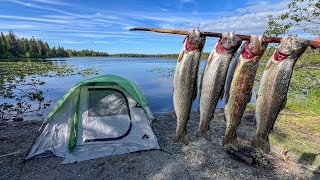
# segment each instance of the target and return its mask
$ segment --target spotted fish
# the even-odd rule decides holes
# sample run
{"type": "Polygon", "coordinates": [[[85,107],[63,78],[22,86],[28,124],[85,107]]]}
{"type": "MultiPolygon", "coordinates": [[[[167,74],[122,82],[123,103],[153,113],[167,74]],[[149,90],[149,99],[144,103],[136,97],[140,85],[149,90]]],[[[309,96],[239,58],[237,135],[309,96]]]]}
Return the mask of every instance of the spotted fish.
{"type": "Polygon", "coordinates": [[[244,44],[243,48],[238,57],[233,76],[230,86],[227,87],[230,89],[226,89],[227,97],[225,101],[225,118],[227,125],[225,133],[222,144],[225,146],[231,145],[236,148],[238,148],[238,143],[237,138],[236,131],[240,123],[247,104],[249,103],[252,95],[252,90],[257,70],[259,66],[259,61],[265,50],[268,44],[263,42],[263,36],[257,37],[259,36],[252,35],[250,41],[244,44]]]}
{"type": "Polygon", "coordinates": [[[216,44],[214,48],[209,56],[208,60],[205,66],[201,80],[200,91],[199,105],[200,123],[197,132],[196,137],[203,137],[210,142],[211,138],[210,127],[210,122],[213,117],[214,111],[218,102],[219,98],[223,96],[225,80],[230,62],[233,56],[241,44],[241,39],[234,34],[234,32],[229,33],[224,33],[221,38],[216,44]]]}
{"type": "Polygon", "coordinates": [[[180,54],[178,60],[175,71],[174,78],[174,91],[173,95],[174,109],[174,116],[177,121],[177,125],[175,137],[175,142],[180,141],[187,145],[188,144],[187,131],[186,129],[190,114],[192,104],[196,97],[197,93],[197,84],[199,64],[201,55],[205,42],[205,36],[201,36],[201,33],[199,29],[197,29],[189,33],[185,40],[180,54]]]}
{"type": "Polygon", "coordinates": [[[285,107],[289,85],[295,63],[307,48],[310,41],[302,39],[295,37],[291,37],[287,38],[282,38],[281,42],[269,60],[263,73],[259,87],[257,98],[255,114],[255,118],[257,125],[257,130],[255,136],[252,141],[252,146],[257,149],[260,149],[266,153],[270,152],[270,146],[268,137],[270,132],[271,131],[279,113],[285,107]]]}

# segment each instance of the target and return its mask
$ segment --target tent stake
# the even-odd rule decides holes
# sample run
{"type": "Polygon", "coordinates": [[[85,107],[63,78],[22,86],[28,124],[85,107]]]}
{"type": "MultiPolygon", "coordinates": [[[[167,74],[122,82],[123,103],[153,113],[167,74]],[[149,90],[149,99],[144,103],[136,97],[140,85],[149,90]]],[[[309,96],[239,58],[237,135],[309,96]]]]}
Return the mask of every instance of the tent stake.
{"type": "MultiPolygon", "coordinates": [[[[149,31],[153,32],[171,34],[188,35],[189,33],[189,31],[183,30],[173,30],[169,29],[151,28],[141,28],[138,27],[129,29],[131,31],[149,31]]],[[[280,43],[281,38],[279,37],[265,37],[264,40],[264,42],[273,43],[280,43]]],[[[212,37],[216,37],[220,38],[222,37],[222,33],[208,32],[202,32],[202,35],[205,36],[212,37]]],[[[309,47],[310,46],[314,48],[320,48],[320,42],[314,41],[310,41],[309,47]]],[[[243,40],[250,40],[251,36],[245,35],[236,34],[237,36],[243,40]]]]}

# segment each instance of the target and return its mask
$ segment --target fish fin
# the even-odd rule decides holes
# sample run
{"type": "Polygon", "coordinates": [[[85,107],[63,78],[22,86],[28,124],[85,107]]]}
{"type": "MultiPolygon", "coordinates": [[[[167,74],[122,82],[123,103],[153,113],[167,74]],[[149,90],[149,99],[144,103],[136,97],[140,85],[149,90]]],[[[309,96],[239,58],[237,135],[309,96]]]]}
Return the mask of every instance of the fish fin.
{"type": "Polygon", "coordinates": [[[267,70],[273,63],[272,59],[270,59],[267,64],[265,70],[267,70]]]}
{"type": "Polygon", "coordinates": [[[178,57],[178,62],[180,62],[183,58],[185,51],[186,41],[187,41],[189,36],[186,36],[186,37],[183,42],[183,46],[180,53],[178,57]]]}
{"type": "Polygon", "coordinates": [[[198,138],[202,137],[206,139],[206,140],[210,142],[211,140],[211,133],[210,129],[203,129],[199,128],[196,133],[196,137],[198,138]]]}
{"type": "Polygon", "coordinates": [[[207,64],[211,64],[209,63],[211,62],[213,58],[213,53],[215,52],[211,52],[208,58],[207,64]]]}
{"type": "Polygon", "coordinates": [[[180,134],[176,133],[174,140],[175,144],[176,143],[181,141],[183,144],[188,145],[189,143],[188,138],[186,134],[180,134]]]}
{"type": "Polygon", "coordinates": [[[174,119],[178,120],[177,119],[177,116],[175,111],[174,109],[173,115],[174,119]]]}
{"type": "Polygon", "coordinates": [[[224,121],[226,124],[227,121],[225,113],[224,114],[224,121]]]}
{"type": "Polygon", "coordinates": [[[253,138],[252,143],[252,147],[256,148],[257,149],[261,149],[263,152],[268,153],[270,152],[270,145],[269,140],[261,137],[262,136],[257,135],[253,138]]]}
{"type": "Polygon", "coordinates": [[[280,110],[281,111],[285,108],[287,100],[287,96],[286,95],[282,103],[280,110]]]}
{"type": "Polygon", "coordinates": [[[178,57],[178,62],[179,62],[183,59],[184,51],[185,50],[182,50],[178,57]]]}
{"type": "Polygon", "coordinates": [[[223,138],[222,142],[222,146],[226,148],[230,147],[236,150],[240,149],[239,148],[239,144],[236,133],[227,133],[223,138]]]}

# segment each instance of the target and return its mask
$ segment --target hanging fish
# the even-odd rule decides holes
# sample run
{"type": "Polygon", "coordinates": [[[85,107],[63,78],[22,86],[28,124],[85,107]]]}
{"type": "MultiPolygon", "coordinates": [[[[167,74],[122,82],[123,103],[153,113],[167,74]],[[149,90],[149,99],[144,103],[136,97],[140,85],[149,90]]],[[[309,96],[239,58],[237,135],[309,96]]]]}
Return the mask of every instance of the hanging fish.
{"type": "Polygon", "coordinates": [[[188,145],[187,131],[186,129],[190,114],[192,104],[196,97],[197,93],[197,86],[198,72],[201,54],[205,43],[205,37],[201,35],[199,28],[189,33],[189,35],[185,38],[183,47],[179,56],[175,71],[174,78],[174,91],[173,95],[174,111],[174,116],[177,120],[177,127],[175,137],[175,141],[181,141],[185,144],[188,145]]]}
{"type": "Polygon", "coordinates": [[[225,90],[224,94],[225,100],[225,105],[229,97],[229,92],[231,84],[236,67],[242,51],[246,43],[242,43],[241,47],[238,49],[235,56],[230,63],[228,70],[224,88],[225,90]]]}
{"type": "Polygon", "coordinates": [[[236,131],[240,123],[246,107],[247,103],[249,103],[252,95],[252,90],[257,70],[259,66],[259,61],[265,50],[268,44],[263,42],[263,36],[259,36],[252,35],[250,41],[246,42],[242,48],[242,50],[239,54],[238,59],[235,59],[237,63],[235,66],[232,81],[226,90],[225,111],[225,119],[227,123],[226,131],[222,142],[223,146],[232,145],[236,148],[238,148],[238,143],[237,138],[236,131]]]}
{"type": "Polygon", "coordinates": [[[310,41],[302,39],[295,37],[291,37],[287,38],[282,38],[280,44],[271,57],[268,62],[262,76],[257,96],[256,108],[255,113],[255,118],[257,125],[257,130],[254,138],[252,141],[252,147],[263,150],[266,153],[270,152],[270,146],[268,137],[270,132],[271,131],[279,113],[285,106],[287,98],[287,94],[292,73],[295,64],[298,59],[303,53],[307,48],[310,41]]]}
{"type": "Polygon", "coordinates": [[[210,126],[210,122],[213,117],[214,111],[220,97],[223,97],[224,91],[224,86],[229,65],[232,58],[235,53],[241,44],[241,39],[234,34],[234,32],[229,33],[224,33],[221,38],[216,44],[210,55],[206,64],[204,70],[201,80],[200,91],[199,105],[200,123],[197,132],[196,137],[203,137],[210,142],[211,139],[210,126]]]}

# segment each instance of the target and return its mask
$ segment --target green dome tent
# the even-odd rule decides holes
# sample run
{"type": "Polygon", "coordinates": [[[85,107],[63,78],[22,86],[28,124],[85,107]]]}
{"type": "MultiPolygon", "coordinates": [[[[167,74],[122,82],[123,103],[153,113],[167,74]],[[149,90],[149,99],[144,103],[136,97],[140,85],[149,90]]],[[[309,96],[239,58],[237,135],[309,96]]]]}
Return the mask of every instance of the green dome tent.
{"type": "Polygon", "coordinates": [[[45,127],[41,134],[34,143],[26,159],[49,152],[49,154],[53,153],[57,156],[65,158],[64,163],[86,160],[110,155],[127,153],[141,150],[156,149],[160,149],[156,138],[150,126],[151,119],[154,119],[153,115],[144,96],[137,86],[131,81],[121,77],[113,75],[104,75],[83,81],[71,88],[56,105],[45,120],[43,124],[45,127]]]}

